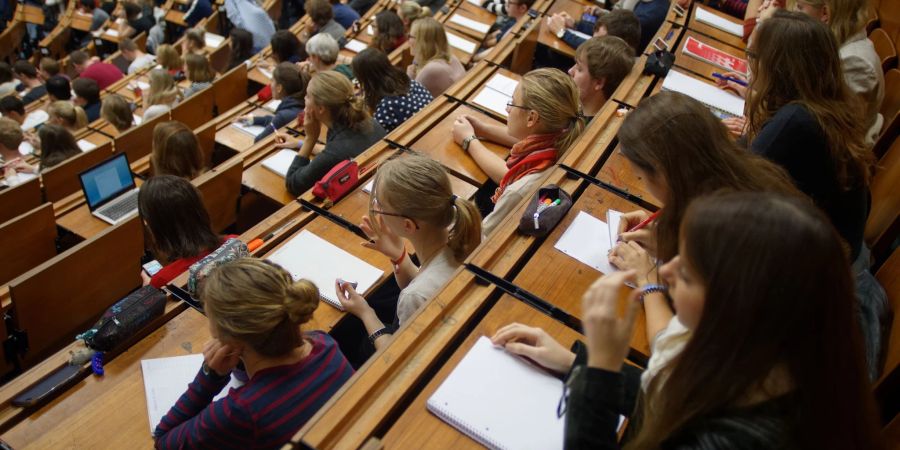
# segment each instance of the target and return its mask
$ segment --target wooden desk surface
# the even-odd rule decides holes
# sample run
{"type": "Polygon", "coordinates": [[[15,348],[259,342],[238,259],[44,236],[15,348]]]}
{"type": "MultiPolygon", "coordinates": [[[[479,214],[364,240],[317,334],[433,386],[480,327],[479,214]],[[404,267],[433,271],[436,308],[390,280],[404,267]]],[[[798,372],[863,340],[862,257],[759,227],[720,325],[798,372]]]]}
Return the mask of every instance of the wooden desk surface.
{"type": "Polygon", "coordinates": [[[476,101],[475,100],[481,92],[488,88],[486,84],[495,75],[499,74],[520,82],[522,77],[523,76],[503,68],[499,68],[495,73],[485,81],[485,83],[477,88],[474,93],[468,100],[468,102],[480,107],[484,110],[490,113],[493,118],[505,123],[507,120],[507,116],[499,113],[476,101]]]}
{"type": "Polygon", "coordinates": [[[696,14],[698,9],[702,8],[710,13],[724,18],[733,23],[743,24],[743,22],[733,17],[712,8],[704,7],[695,4],[689,22],[688,28],[708,36],[718,41],[732,46],[741,49],[745,48],[746,46],[741,37],[737,36],[700,22],[696,18],[696,14]]]}
{"type": "Polygon", "coordinates": [[[706,44],[740,59],[744,59],[744,50],[738,48],[716,40],[694,31],[688,30],[682,39],[677,51],[675,52],[676,56],[675,63],[676,66],[702,76],[713,83],[717,80],[711,75],[715,72],[724,74],[727,70],[714,65],[684,53],[684,48],[689,37],[696,39],[702,43],[706,44]]]}
{"type": "Polygon", "coordinates": [[[239,107],[235,108],[215,119],[221,124],[217,126],[216,137],[216,143],[232,149],[237,152],[241,152],[246,150],[253,146],[255,137],[247,133],[236,128],[231,124],[241,115],[249,114],[258,115],[271,115],[271,112],[261,107],[251,104],[242,103],[239,107]]]}
{"type": "Polygon", "coordinates": [[[580,338],[579,334],[517,299],[504,295],[499,300],[476,326],[415,399],[400,418],[393,424],[382,439],[385,449],[416,448],[441,449],[481,449],[483,446],[426,410],[426,401],[432,395],[481,336],[491,336],[503,326],[515,322],[542,328],[567,348],[580,338]]]}
{"type": "Polygon", "coordinates": [[[648,202],[658,207],[663,204],[652,195],[646,187],[646,181],[636,174],[630,162],[621,154],[620,147],[617,145],[607,160],[603,165],[597,177],[599,180],[620,188],[629,193],[635,195],[648,202]]]}
{"type": "MultiPolygon", "coordinates": [[[[541,17],[540,31],[538,35],[538,43],[542,44],[557,52],[574,59],[575,53],[575,49],[570,46],[551,32],[549,28],[546,24],[546,17],[541,17]]],[[[585,8],[589,4],[573,0],[556,0],[546,13],[547,17],[564,12],[568,13],[574,20],[580,20],[585,8]]]]}
{"type": "MultiPolygon", "coordinates": [[[[84,239],[89,239],[104,230],[110,226],[108,223],[94,216],[83,198],[83,192],[77,192],[75,195],[82,199],[81,205],[67,213],[57,217],[57,224],[84,239]]],[[[139,178],[135,178],[135,182],[138,187],[142,185],[143,181],[139,178]]]]}
{"type": "MultiPolygon", "coordinates": [[[[484,172],[468,154],[463,151],[461,147],[452,140],[452,124],[459,115],[466,114],[475,117],[480,121],[495,123],[500,123],[485,114],[468,106],[461,104],[437,123],[433,125],[427,133],[409,145],[412,149],[429,156],[440,162],[453,173],[465,180],[479,186],[483,184],[489,177],[484,172]]],[[[494,143],[484,141],[487,148],[500,157],[504,158],[508,155],[509,149],[494,143]]]]}

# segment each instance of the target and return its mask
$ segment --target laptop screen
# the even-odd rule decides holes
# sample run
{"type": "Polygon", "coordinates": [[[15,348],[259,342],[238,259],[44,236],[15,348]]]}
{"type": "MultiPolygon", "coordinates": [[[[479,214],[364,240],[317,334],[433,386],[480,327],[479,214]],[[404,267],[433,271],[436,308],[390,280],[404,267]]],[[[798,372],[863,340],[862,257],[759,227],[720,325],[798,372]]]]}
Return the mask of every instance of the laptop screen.
{"type": "Polygon", "coordinates": [[[91,210],[126,191],[134,188],[134,180],[125,154],[121,153],[80,174],[83,190],[89,206],[91,210]]]}

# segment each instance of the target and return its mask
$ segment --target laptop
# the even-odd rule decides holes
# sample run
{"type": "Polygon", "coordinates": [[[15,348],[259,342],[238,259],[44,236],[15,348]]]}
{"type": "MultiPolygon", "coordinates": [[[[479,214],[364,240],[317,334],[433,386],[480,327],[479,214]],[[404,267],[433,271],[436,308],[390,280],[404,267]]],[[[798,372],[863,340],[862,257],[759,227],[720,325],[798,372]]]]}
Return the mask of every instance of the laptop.
{"type": "Polygon", "coordinates": [[[79,174],[82,189],[92,215],[110,224],[115,225],[137,213],[137,196],[139,188],[137,188],[125,152],[112,157],[89,169],[79,174]]]}

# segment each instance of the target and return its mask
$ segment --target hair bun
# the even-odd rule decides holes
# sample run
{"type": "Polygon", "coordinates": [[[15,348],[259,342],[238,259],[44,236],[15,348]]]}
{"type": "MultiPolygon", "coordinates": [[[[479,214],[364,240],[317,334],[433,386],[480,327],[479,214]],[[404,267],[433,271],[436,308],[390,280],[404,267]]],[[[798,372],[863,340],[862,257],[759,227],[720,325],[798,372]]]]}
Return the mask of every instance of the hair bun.
{"type": "Polygon", "coordinates": [[[291,322],[298,325],[308,322],[319,304],[319,292],[316,286],[310,280],[302,279],[289,286],[285,294],[283,308],[285,313],[291,322]]]}

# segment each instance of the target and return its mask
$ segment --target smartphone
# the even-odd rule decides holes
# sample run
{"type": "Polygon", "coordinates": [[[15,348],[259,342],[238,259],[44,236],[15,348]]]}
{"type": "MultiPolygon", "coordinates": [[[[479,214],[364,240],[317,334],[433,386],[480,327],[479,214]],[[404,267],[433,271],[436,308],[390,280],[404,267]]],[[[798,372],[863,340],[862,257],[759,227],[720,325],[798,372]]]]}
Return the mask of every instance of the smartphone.
{"type": "Polygon", "coordinates": [[[47,398],[51,394],[62,390],[76,381],[82,368],[81,366],[66,365],[42,379],[36,384],[12,399],[11,403],[15,406],[22,407],[28,407],[36,404],[47,398]]]}
{"type": "Polygon", "coordinates": [[[360,24],[358,21],[354,21],[352,24],[352,29],[354,33],[359,33],[360,29],[360,24]]]}
{"type": "Polygon", "coordinates": [[[152,277],[162,269],[162,265],[156,260],[154,260],[142,265],[143,271],[148,275],[152,277]]]}
{"type": "Polygon", "coordinates": [[[537,11],[533,9],[529,9],[528,13],[527,14],[533,19],[534,19],[538,17],[540,13],[537,11]]]}
{"type": "Polygon", "coordinates": [[[653,44],[658,50],[663,51],[667,51],[668,49],[668,44],[661,38],[657,38],[654,42],[653,44]]]}
{"type": "Polygon", "coordinates": [[[593,24],[597,22],[597,17],[593,15],[588,13],[584,13],[582,16],[581,21],[593,24]]]}

